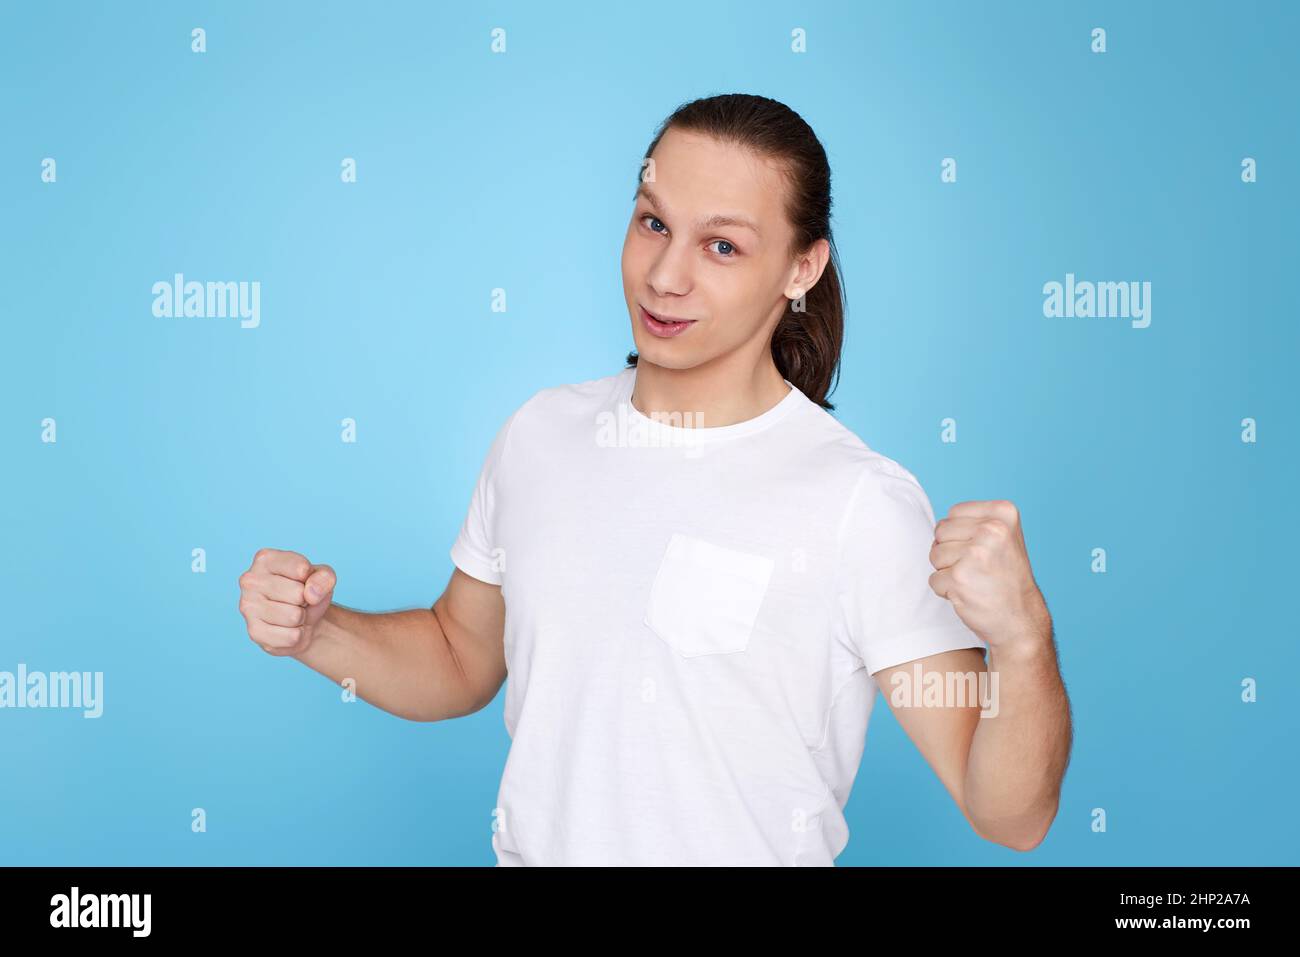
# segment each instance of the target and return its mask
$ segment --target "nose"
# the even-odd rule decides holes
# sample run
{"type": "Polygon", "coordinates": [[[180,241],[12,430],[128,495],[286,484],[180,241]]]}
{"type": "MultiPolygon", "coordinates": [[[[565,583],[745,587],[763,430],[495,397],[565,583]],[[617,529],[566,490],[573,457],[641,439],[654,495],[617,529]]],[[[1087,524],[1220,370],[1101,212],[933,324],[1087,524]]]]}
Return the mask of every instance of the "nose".
{"type": "Polygon", "coordinates": [[[658,297],[663,298],[686,295],[691,290],[693,282],[688,259],[689,250],[679,248],[671,242],[666,245],[652,264],[646,276],[647,283],[658,297]]]}

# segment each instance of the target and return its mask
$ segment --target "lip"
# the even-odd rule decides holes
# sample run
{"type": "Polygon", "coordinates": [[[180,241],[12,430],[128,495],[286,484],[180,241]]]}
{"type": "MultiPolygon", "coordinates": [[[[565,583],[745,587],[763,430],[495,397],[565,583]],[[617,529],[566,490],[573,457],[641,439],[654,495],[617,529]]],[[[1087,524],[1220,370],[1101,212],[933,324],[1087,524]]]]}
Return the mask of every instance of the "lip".
{"type": "Polygon", "coordinates": [[[694,324],[696,320],[675,319],[671,317],[661,317],[657,314],[651,313],[638,303],[639,314],[642,324],[651,334],[661,338],[669,338],[679,335],[694,324]]]}

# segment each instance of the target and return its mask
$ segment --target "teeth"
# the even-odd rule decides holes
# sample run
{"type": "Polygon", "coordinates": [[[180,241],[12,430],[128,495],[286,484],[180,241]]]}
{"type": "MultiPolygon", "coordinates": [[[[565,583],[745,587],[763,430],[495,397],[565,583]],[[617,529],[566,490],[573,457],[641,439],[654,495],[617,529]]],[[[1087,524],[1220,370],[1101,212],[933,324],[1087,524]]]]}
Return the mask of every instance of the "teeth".
{"type": "Polygon", "coordinates": [[[670,326],[677,326],[684,325],[688,322],[684,320],[676,320],[666,319],[659,317],[654,314],[650,313],[646,309],[646,314],[650,319],[659,324],[670,326]]]}

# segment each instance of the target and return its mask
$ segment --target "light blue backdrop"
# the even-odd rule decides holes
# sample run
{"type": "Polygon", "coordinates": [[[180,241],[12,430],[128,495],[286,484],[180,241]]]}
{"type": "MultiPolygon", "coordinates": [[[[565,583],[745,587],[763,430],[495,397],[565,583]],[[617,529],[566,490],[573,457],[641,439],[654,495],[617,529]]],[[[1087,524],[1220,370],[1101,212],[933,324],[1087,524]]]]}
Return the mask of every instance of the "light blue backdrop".
{"type": "Polygon", "coordinates": [[[835,175],[835,225],[851,308],[838,413],[865,441],[916,472],[940,515],[960,499],[1009,497],[1021,506],[1036,573],[1054,614],[1077,737],[1059,816],[1045,844],[1028,856],[979,840],[880,701],[848,813],[853,836],[838,864],[1293,864],[1297,862],[1296,406],[1297,39],[1300,17],[1292,4],[667,3],[609,6],[208,2],[6,4],[0,13],[3,537],[1,669],[103,671],[104,716],[88,721],[76,710],[0,710],[0,864],[491,864],[490,819],[508,743],[498,700],[465,720],[420,726],[341,697],[326,678],[252,645],[237,610],[237,578],[260,545],[294,549],[337,568],[340,603],[379,611],[431,605],[451,573],[448,554],[488,442],[506,416],[537,388],[614,373],[632,342],[618,267],[634,176],[656,124],[682,100],[717,92],[765,93],[799,110],[824,140],[835,175]],[[261,282],[260,323],[154,317],[152,283],[187,278],[261,282]],[[1070,274],[1093,281],[1150,281],[1152,322],[1044,317],[1042,285],[1070,274]],[[342,418],[357,420],[357,443],[340,442],[342,418]],[[943,158],[957,159],[958,182],[940,182],[943,158]],[[206,29],[207,53],[191,52],[191,28],[206,29]],[[190,832],[194,807],[207,810],[207,833],[190,832]],[[1093,27],[1107,30],[1107,53],[1091,52],[1093,27]],[[356,158],[358,182],[341,182],[343,158],[356,158]],[[191,572],[191,549],[206,549],[207,572],[191,572]],[[957,443],[940,441],[944,418],[957,420],[957,443]],[[1244,678],[1258,681],[1258,702],[1241,701],[1244,678]],[[791,52],[793,29],[806,29],[807,53],[791,52]],[[41,441],[43,419],[57,420],[57,443],[41,441]],[[496,287],[509,295],[505,315],[489,308],[496,287]],[[1245,157],[1257,160],[1258,182],[1241,181],[1245,157]],[[490,51],[494,27],[506,30],[506,53],[490,51]],[[1107,572],[1091,571],[1094,548],[1106,549],[1107,572]],[[1244,418],[1257,421],[1257,442],[1242,442],[1244,418]],[[43,159],[56,160],[57,181],[42,182],[43,159]]]}

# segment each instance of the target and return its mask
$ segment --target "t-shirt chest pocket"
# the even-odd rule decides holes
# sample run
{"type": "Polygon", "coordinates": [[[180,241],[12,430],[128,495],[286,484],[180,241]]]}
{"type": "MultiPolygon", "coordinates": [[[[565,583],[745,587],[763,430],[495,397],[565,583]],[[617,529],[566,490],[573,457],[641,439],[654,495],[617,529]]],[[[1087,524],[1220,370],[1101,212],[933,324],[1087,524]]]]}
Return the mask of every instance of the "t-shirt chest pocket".
{"type": "Polygon", "coordinates": [[[775,565],[772,558],[724,547],[683,533],[673,533],[652,585],[644,619],[646,625],[683,657],[739,652],[746,650],[775,565]]]}

